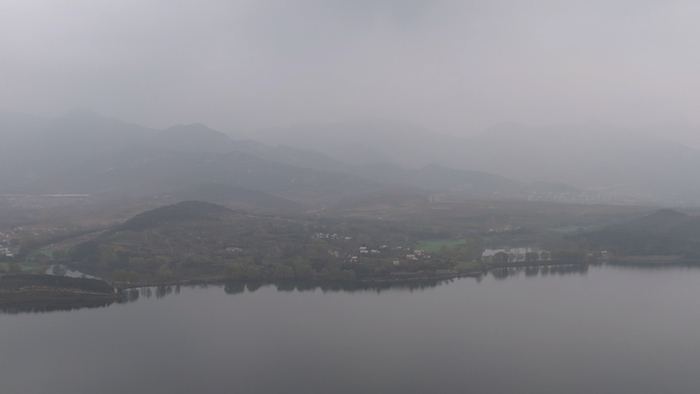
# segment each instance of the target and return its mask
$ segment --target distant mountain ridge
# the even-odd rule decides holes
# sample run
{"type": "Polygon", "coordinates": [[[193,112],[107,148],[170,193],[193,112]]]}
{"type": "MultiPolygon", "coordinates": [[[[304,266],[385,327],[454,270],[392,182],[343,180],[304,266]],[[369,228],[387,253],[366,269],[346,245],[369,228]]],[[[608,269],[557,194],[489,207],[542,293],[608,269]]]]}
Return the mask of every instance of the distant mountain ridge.
{"type": "MultiPolygon", "coordinates": [[[[278,129],[261,130],[250,135],[252,138],[272,146],[282,144],[301,149],[312,149],[351,164],[362,165],[385,162],[412,168],[418,168],[433,163],[444,164],[439,162],[440,154],[436,153],[434,147],[449,147],[456,143],[460,144],[461,138],[435,133],[424,127],[407,122],[383,119],[374,119],[370,118],[330,124],[300,124],[278,129]]],[[[457,153],[457,150],[450,150],[449,153],[457,153]]]]}
{"type": "Polygon", "coordinates": [[[256,190],[248,189],[243,187],[226,184],[212,183],[206,183],[175,191],[171,196],[179,200],[195,200],[207,202],[249,211],[254,210],[282,212],[291,212],[303,209],[303,204],[256,190]]]}
{"type": "MultiPolygon", "coordinates": [[[[700,184],[695,182],[700,166],[700,151],[658,136],[661,132],[651,133],[647,130],[639,130],[592,122],[576,125],[553,125],[535,128],[511,122],[499,124],[471,138],[462,138],[434,133],[426,129],[403,122],[380,121],[373,123],[365,120],[324,125],[301,125],[275,130],[265,130],[251,136],[268,144],[283,143],[299,149],[311,149],[339,158],[345,156],[361,158],[362,148],[372,149],[372,155],[385,158],[384,162],[415,169],[435,164],[454,169],[483,172],[522,182],[542,182],[566,184],[581,189],[590,189],[614,199],[620,199],[632,203],[654,203],[670,205],[700,204],[700,184]]],[[[359,164],[371,164],[359,159],[359,164]]]]}
{"type": "Polygon", "coordinates": [[[283,198],[299,201],[318,201],[355,192],[377,189],[381,186],[372,182],[345,174],[335,174],[273,162],[244,152],[234,151],[223,153],[195,153],[154,150],[146,148],[130,147],[113,154],[102,157],[53,175],[56,183],[54,187],[64,185],[74,190],[94,193],[135,196],[176,191],[207,183],[221,184],[255,190],[283,198]]]}
{"type": "MultiPolygon", "coordinates": [[[[296,148],[285,145],[269,146],[254,140],[231,140],[227,135],[200,124],[180,125],[163,130],[156,130],[101,116],[88,111],[76,110],[56,119],[4,113],[0,113],[0,137],[9,142],[0,161],[0,193],[93,193],[141,196],[163,193],[183,196],[184,191],[203,184],[216,184],[264,193],[270,197],[286,199],[288,203],[262,198],[256,206],[290,205],[291,201],[321,201],[357,194],[375,193],[383,188],[405,188],[425,194],[448,191],[487,198],[498,197],[522,198],[535,189],[525,184],[482,172],[456,170],[437,165],[408,169],[386,162],[361,165],[343,162],[318,151],[296,148]]],[[[423,137],[424,129],[418,127],[406,135],[399,133],[383,137],[387,142],[414,136],[423,137]]],[[[229,201],[247,207],[254,199],[236,197],[229,201]]],[[[373,134],[380,135],[371,130],[359,138],[368,138],[373,134]]],[[[547,191],[548,184],[539,184],[539,191],[547,191]]],[[[347,125],[338,132],[345,133],[351,125],[347,125]]],[[[239,197],[247,194],[234,192],[239,197]]]]}

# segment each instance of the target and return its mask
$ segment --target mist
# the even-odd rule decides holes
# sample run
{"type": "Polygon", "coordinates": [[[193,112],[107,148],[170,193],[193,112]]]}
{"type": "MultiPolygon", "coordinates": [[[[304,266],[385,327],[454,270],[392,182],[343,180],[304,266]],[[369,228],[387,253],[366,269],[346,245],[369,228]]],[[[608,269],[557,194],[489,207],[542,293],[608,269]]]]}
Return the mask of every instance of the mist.
{"type": "Polygon", "coordinates": [[[87,108],[99,113],[155,128],[200,122],[223,132],[246,132],[301,123],[328,123],[368,117],[399,119],[422,125],[433,131],[461,136],[474,135],[502,121],[513,121],[536,127],[552,124],[579,124],[590,120],[637,128],[665,122],[697,124],[700,55],[695,51],[700,5],[687,1],[584,1],[564,2],[399,1],[395,0],[340,2],[336,1],[227,1],[140,1],[5,1],[0,8],[0,67],[4,82],[0,95],[1,110],[56,117],[74,108],[87,108]]]}
{"type": "Polygon", "coordinates": [[[700,3],[688,1],[265,0],[211,1],[5,0],[0,5],[0,349],[0,392],[55,393],[193,392],[296,393],[700,393],[697,301],[700,297],[700,65],[700,3]]]}

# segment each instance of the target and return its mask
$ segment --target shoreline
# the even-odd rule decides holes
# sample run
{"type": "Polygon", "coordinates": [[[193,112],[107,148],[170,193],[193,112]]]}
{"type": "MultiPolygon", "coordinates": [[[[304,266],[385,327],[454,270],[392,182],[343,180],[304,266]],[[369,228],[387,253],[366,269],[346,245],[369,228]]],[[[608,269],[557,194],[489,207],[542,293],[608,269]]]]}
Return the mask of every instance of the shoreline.
{"type": "Polygon", "coordinates": [[[476,270],[460,272],[446,272],[434,275],[410,276],[400,276],[376,278],[366,278],[351,280],[303,279],[299,278],[281,279],[262,279],[258,280],[242,279],[234,280],[222,278],[212,278],[188,279],[175,281],[161,282],[150,282],[135,284],[128,284],[122,285],[118,283],[111,283],[117,288],[125,290],[144,287],[179,286],[210,284],[243,283],[262,283],[299,282],[315,283],[319,285],[346,284],[373,285],[412,283],[431,281],[439,281],[467,277],[475,278],[480,276],[487,275],[490,270],[506,268],[520,268],[550,266],[585,265],[600,263],[599,261],[593,262],[568,262],[548,260],[537,262],[516,262],[484,266],[476,270]]]}
{"type": "Polygon", "coordinates": [[[108,282],[96,279],[69,278],[50,275],[38,275],[24,274],[4,276],[5,282],[21,278],[26,281],[40,280],[45,282],[48,277],[53,282],[72,282],[72,285],[44,285],[32,283],[12,289],[0,288],[0,312],[9,313],[25,311],[39,311],[62,310],[108,306],[116,302],[121,302],[127,298],[126,290],[155,287],[211,285],[265,285],[269,284],[278,285],[301,284],[305,286],[352,289],[357,288],[388,287],[394,285],[421,285],[447,281],[460,278],[477,278],[488,275],[489,271],[497,271],[493,274],[498,276],[498,270],[518,268],[535,268],[553,266],[574,266],[601,265],[642,267],[700,266],[700,260],[690,260],[675,256],[662,256],[666,258],[647,257],[640,259],[636,256],[621,259],[605,260],[597,260],[589,262],[572,262],[551,260],[530,262],[525,261],[485,265],[473,270],[461,272],[443,272],[431,275],[405,275],[389,277],[348,280],[304,279],[299,278],[252,280],[248,279],[232,280],[218,277],[187,279],[163,282],[151,282],[132,284],[128,283],[108,282]],[[99,292],[81,288],[80,282],[92,285],[99,282],[102,287],[99,292]]]}

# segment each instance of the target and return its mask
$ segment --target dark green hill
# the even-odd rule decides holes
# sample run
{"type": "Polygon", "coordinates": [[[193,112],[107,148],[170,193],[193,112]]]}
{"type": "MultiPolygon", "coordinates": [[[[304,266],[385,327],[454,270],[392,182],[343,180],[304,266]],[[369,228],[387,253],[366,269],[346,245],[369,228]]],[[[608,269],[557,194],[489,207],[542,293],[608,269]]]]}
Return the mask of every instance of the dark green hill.
{"type": "Polygon", "coordinates": [[[651,214],[650,214],[620,225],[618,226],[618,230],[625,230],[634,232],[655,233],[663,233],[668,231],[672,228],[683,224],[689,221],[690,217],[688,215],[669,209],[663,209],[651,214]]]}
{"type": "Polygon", "coordinates": [[[670,228],[669,228],[668,232],[669,236],[692,240],[700,242],[700,218],[696,217],[690,217],[689,219],[670,228]]]}
{"type": "Polygon", "coordinates": [[[166,222],[177,221],[208,221],[221,220],[221,218],[235,213],[235,211],[225,207],[218,205],[200,201],[187,201],[176,204],[161,207],[145,212],[141,213],[128,220],[117,228],[118,231],[127,230],[139,230],[158,226],[166,222]]]}
{"type": "Polygon", "coordinates": [[[691,216],[668,209],[664,209],[648,215],[620,224],[607,227],[603,229],[569,237],[571,240],[588,243],[593,249],[609,251],[617,256],[677,255],[694,256],[700,252],[700,217],[691,216]]]}

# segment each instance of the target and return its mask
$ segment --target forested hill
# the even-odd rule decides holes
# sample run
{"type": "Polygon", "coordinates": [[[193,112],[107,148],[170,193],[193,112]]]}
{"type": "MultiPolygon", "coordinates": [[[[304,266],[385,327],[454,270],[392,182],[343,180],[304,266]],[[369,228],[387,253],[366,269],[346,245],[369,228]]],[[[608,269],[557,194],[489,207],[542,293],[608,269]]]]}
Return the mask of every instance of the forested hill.
{"type": "Polygon", "coordinates": [[[605,250],[616,256],[625,256],[678,255],[696,258],[700,252],[700,217],[688,215],[668,209],[664,209],[649,215],[620,224],[611,226],[598,230],[572,236],[568,239],[590,246],[593,250],[605,250]]]}
{"type": "Polygon", "coordinates": [[[235,211],[219,205],[200,201],[185,201],[176,204],[160,207],[137,215],[128,220],[118,227],[117,230],[139,230],[156,227],[167,222],[176,221],[205,221],[220,220],[224,216],[235,215],[235,211]]]}
{"type": "Polygon", "coordinates": [[[669,209],[663,209],[653,213],[616,226],[620,230],[625,230],[633,232],[658,233],[664,233],[675,227],[692,221],[693,218],[686,214],[669,209]]]}

